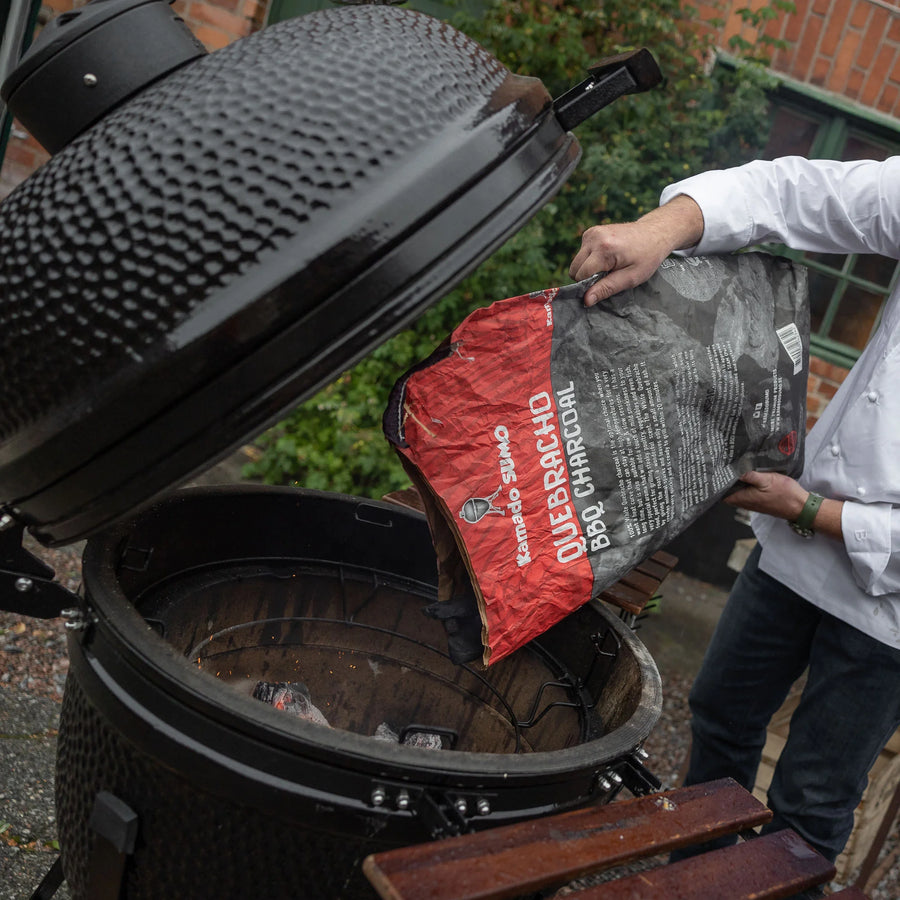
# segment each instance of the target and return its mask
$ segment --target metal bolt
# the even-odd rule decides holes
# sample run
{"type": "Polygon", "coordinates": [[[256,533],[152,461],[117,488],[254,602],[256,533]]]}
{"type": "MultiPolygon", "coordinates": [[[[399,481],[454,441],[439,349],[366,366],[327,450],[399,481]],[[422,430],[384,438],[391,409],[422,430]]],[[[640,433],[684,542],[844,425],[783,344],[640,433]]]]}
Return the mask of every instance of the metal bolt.
{"type": "Polygon", "coordinates": [[[612,785],[605,777],[601,777],[598,782],[600,789],[605,792],[612,789],[612,785]]]}
{"type": "Polygon", "coordinates": [[[405,810],[409,808],[410,804],[410,798],[408,793],[406,790],[402,790],[397,795],[396,804],[397,810],[405,810]]]}
{"type": "Polygon", "coordinates": [[[372,806],[379,807],[383,805],[386,799],[386,794],[383,788],[378,787],[373,790],[370,799],[372,806]]]}
{"type": "Polygon", "coordinates": [[[70,631],[75,631],[84,629],[87,625],[86,619],[74,619],[66,622],[65,621],[64,628],[70,631]]]}
{"type": "Polygon", "coordinates": [[[12,517],[7,514],[3,514],[0,518],[0,531],[5,530],[13,525],[13,521],[12,517]]]}
{"type": "Polygon", "coordinates": [[[622,776],[616,772],[610,772],[608,777],[613,783],[620,786],[623,782],[622,776]]]}
{"type": "Polygon", "coordinates": [[[467,802],[464,798],[457,798],[454,802],[454,806],[457,811],[462,815],[466,815],[468,811],[468,807],[467,802]]]}
{"type": "Polygon", "coordinates": [[[477,800],[476,808],[479,815],[484,816],[489,815],[491,811],[490,803],[486,798],[481,798],[477,800]]]}
{"type": "Polygon", "coordinates": [[[22,593],[30,592],[35,587],[32,579],[25,577],[21,577],[15,580],[15,589],[22,593]]]}
{"type": "Polygon", "coordinates": [[[86,87],[93,88],[98,84],[98,80],[97,76],[91,73],[86,73],[83,77],[83,82],[86,87]]]}
{"type": "Polygon", "coordinates": [[[636,751],[636,755],[642,760],[648,760],[650,755],[643,747],[639,747],[636,751]]]}

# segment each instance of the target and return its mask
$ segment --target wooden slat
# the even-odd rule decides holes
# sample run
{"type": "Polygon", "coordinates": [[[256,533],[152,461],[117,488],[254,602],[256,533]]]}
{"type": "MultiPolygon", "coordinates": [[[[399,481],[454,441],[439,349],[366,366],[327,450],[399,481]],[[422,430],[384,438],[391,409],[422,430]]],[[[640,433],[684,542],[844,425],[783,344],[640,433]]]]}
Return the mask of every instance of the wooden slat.
{"type": "Polygon", "coordinates": [[[382,898],[393,900],[498,900],[556,885],[602,869],[753,827],[769,820],[772,812],[729,778],[714,782],[579,810],[432,843],[422,844],[369,856],[363,863],[363,872],[382,898]]]}
{"type": "Polygon", "coordinates": [[[834,865],[807,844],[791,830],[783,830],[670,864],[595,886],[569,895],[574,900],[632,900],[637,897],[646,900],[704,900],[717,897],[726,897],[730,900],[762,900],[787,897],[828,881],[835,873],[834,865]]]}
{"type": "Polygon", "coordinates": [[[626,611],[637,615],[641,613],[650,598],[644,593],[627,586],[619,581],[600,593],[600,599],[618,606],[626,611]]]}
{"type": "Polygon", "coordinates": [[[869,900],[869,896],[856,886],[851,886],[832,894],[829,896],[843,900],[869,900]]]}

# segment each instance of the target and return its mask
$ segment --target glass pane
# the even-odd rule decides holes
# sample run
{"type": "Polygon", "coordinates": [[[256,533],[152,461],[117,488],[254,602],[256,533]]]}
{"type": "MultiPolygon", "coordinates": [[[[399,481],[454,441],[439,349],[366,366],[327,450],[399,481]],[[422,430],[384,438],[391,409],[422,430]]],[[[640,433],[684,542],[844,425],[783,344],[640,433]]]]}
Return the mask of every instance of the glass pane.
{"type": "Polygon", "coordinates": [[[773,159],[787,155],[808,156],[819,127],[819,122],[784,107],[776,107],[768,142],[763,153],[763,159],[773,159]]]}
{"type": "Polygon", "coordinates": [[[820,333],[822,329],[829,306],[834,295],[837,279],[823,274],[814,270],[809,270],[810,323],[811,333],[820,333]]]}
{"type": "Polygon", "coordinates": [[[837,272],[842,272],[846,259],[846,254],[832,254],[819,252],[815,253],[810,252],[804,255],[805,260],[813,261],[829,267],[837,272]]]}
{"type": "Polygon", "coordinates": [[[891,151],[883,146],[873,143],[861,136],[850,133],[847,139],[841,159],[848,160],[868,159],[883,160],[890,156],[891,151]]]}
{"type": "Polygon", "coordinates": [[[898,264],[896,260],[873,254],[865,254],[857,256],[851,271],[854,276],[888,288],[898,264]]]}
{"type": "Polygon", "coordinates": [[[852,285],[848,285],[827,336],[834,340],[861,350],[865,345],[874,327],[880,309],[885,295],[872,293],[852,285]]]}

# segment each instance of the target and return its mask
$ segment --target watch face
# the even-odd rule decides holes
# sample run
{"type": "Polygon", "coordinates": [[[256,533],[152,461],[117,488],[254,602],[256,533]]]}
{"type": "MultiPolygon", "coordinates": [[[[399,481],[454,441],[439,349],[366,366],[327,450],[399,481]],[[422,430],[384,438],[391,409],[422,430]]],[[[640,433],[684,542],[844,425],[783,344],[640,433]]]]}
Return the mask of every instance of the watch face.
{"type": "Polygon", "coordinates": [[[790,526],[794,532],[803,537],[808,539],[813,537],[814,531],[810,528],[804,528],[800,526],[794,522],[790,522],[790,526]]]}

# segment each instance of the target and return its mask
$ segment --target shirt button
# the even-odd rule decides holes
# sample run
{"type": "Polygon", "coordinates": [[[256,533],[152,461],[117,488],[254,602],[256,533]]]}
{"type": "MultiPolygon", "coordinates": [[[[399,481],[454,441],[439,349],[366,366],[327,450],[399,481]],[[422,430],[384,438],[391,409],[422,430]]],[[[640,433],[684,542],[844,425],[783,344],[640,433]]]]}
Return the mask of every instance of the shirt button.
{"type": "Polygon", "coordinates": [[[832,456],[837,457],[840,455],[840,447],[837,445],[831,445],[830,450],[832,456]]]}
{"type": "Polygon", "coordinates": [[[870,403],[875,403],[878,399],[878,394],[876,391],[872,391],[867,394],[867,398],[870,403]]]}
{"type": "Polygon", "coordinates": [[[866,490],[864,486],[858,486],[857,488],[857,492],[858,496],[862,497],[866,495],[866,490]]]}

